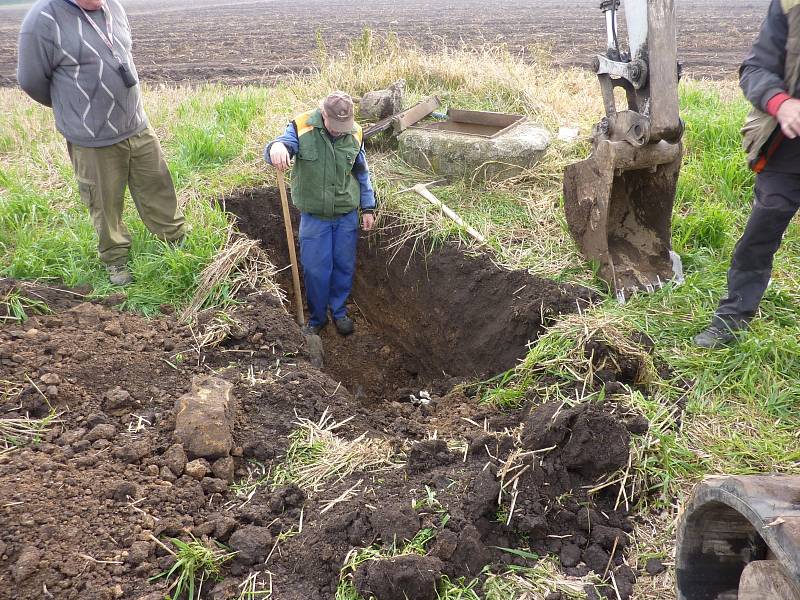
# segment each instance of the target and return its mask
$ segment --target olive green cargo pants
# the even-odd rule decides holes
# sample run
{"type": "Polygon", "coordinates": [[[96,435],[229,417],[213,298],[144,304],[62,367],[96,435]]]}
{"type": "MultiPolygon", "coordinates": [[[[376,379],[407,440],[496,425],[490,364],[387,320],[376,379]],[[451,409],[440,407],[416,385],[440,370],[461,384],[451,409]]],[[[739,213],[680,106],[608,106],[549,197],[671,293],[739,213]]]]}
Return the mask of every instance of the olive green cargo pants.
{"type": "Polygon", "coordinates": [[[112,146],[95,148],[83,147],[68,143],[68,150],[79,186],[81,199],[88,207],[98,238],[98,249],[101,260],[108,265],[123,265],[127,263],[131,242],[130,234],[122,219],[124,195],[127,184],[141,220],[152,234],[164,241],[174,241],[183,237],[186,229],[184,217],[178,203],[172,179],[163,156],[159,142],[153,131],[149,128],[142,132],[112,146]]]}

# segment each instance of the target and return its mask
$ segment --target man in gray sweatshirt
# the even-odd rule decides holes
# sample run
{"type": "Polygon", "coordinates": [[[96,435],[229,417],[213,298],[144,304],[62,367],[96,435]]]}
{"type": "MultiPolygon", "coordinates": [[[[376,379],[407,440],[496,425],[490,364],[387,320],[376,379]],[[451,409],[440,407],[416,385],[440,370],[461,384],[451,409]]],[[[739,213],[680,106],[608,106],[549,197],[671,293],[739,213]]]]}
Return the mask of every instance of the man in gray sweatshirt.
{"type": "Polygon", "coordinates": [[[156,136],[150,127],[143,108],[138,77],[131,55],[131,32],[126,13],[118,0],[39,0],[29,11],[23,23],[19,39],[18,80],[21,87],[33,100],[53,109],[57,129],[65,138],[83,202],[87,205],[97,234],[100,258],[106,264],[111,282],[117,285],[126,285],[132,280],[127,265],[131,241],[129,232],[122,219],[124,191],[128,187],[142,221],[155,236],[167,242],[178,243],[186,232],[184,217],[178,204],[173,183],[156,136]]]}

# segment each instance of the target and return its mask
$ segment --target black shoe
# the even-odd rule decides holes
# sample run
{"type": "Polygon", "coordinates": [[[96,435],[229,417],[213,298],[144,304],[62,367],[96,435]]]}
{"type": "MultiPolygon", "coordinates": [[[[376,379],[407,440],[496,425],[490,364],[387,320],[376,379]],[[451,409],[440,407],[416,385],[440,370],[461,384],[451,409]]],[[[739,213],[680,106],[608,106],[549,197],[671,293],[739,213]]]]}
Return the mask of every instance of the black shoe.
{"type": "Polygon", "coordinates": [[[728,345],[736,340],[736,334],[737,330],[724,326],[712,324],[694,338],[694,343],[699,347],[709,349],[717,349],[728,345]]]}
{"type": "Polygon", "coordinates": [[[309,336],[312,335],[319,335],[320,331],[327,325],[327,321],[323,323],[318,325],[312,325],[309,323],[303,326],[302,331],[303,335],[309,336]]]}
{"type": "Polygon", "coordinates": [[[344,336],[348,336],[354,332],[354,322],[350,317],[346,316],[335,320],[335,325],[338,333],[344,336]]]}

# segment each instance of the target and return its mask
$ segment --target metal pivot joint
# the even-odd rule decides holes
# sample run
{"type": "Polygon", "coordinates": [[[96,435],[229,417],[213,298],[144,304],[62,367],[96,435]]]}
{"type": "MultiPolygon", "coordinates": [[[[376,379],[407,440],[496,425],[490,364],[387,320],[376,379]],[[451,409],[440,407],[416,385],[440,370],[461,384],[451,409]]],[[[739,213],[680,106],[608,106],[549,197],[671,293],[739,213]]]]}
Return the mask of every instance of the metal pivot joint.
{"type": "Polygon", "coordinates": [[[566,168],[564,180],[565,210],[570,231],[585,256],[599,263],[601,276],[621,299],[635,289],[653,290],[681,274],[677,256],[671,252],[671,215],[681,162],[683,125],[679,117],[677,56],[674,0],[626,0],[624,10],[627,28],[627,49],[621,47],[617,29],[619,0],[608,0],[601,3],[601,10],[605,13],[608,36],[606,53],[595,56],[592,67],[598,78],[606,114],[593,130],[593,150],[590,158],[566,168]],[[625,107],[618,108],[617,88],[624,90],[625,107]]]}

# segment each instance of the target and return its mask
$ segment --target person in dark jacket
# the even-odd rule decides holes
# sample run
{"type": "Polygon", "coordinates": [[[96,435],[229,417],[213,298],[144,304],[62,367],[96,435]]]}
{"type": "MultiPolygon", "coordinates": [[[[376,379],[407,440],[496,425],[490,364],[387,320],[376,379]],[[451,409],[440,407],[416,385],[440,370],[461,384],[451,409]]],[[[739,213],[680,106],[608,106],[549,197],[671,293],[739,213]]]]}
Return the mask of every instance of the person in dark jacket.
{"type": "Polygon", "coordinates": [[[127,266],[132,239],[122,219],[125,188],[129,187],[136,207],[146,227],[161,240],[175,244],[184,238],[187,228],[158,139],[149,125],[142,103],[140,86],[131,53],[132,42],[130,25],[123,7],[118,0],[40,0],[32,6],[23,22],[20,34],[17,77],[21,88],[35,101],[53,110],[56,128],[65,138],[82,200],[88,208],[98,239],[98,252],[107,269],[112,285],[127,285],[132,279],[127,266]]]}
{"type": "Polygon", "coordinates": [[[735,247],[728,275],[728,293],[720,302],[710,325],[695,338],[695,344],[705,348],[718,348],[735,341],[737,333],[745,330],[754,317],[771,278],[774,256],[780,246],[783,235],[800,206],[800,102],[797,98],[800,79],[800,0],[772,0],[767,17],[763,23],[758,38],[740,68],[740,85],[745,95],[754,107],[743,130],[744,144],[751,168],[756,171],[755,196],[751,214],[743,234],[735,247]]]}
{"type": "Polygon", "coordinates": [[[329,309],[338,333],[346,336],[354,332],[354,323],[347,313],[346,302],[350,294],[355,271],[360,209],[362,228],[367,231],[373,228],[376,202],[365,154],[361,127],[354,121],[354,105],[350,96],[342,92],[333,92],[322,101],[320,108],[298,115],[287,127],[284,133],[265,148],[265,160],[282,171],[288,168],[292,159],[296,158],[292,171],[291,186],[293,204],[301,211],[299,234],[301,261],[310,316],[304,333],[318,334],[327,323],[329,309]]]}

